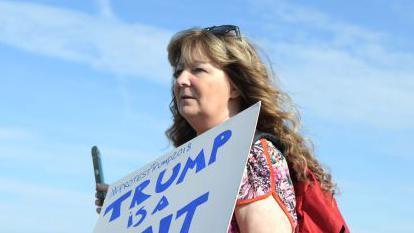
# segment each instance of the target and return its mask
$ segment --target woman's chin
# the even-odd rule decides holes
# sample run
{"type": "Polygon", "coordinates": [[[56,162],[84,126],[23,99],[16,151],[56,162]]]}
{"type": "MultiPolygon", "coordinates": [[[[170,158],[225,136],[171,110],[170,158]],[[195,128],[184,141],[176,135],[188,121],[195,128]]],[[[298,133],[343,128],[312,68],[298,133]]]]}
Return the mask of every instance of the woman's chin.
{"type": "Polygon", "coordinates": [[[181,106],[179,111],[182,116],[186,119],[188,120],[189,118],[193,118],[197,116],[199,112],[194,106],[181,106]]]}

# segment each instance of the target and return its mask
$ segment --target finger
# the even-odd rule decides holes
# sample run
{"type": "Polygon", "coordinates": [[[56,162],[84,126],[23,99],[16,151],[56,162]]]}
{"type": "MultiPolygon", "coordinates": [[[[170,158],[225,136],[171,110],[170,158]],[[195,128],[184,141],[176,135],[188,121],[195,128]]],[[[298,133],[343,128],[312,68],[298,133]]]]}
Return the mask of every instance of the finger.
{"type": "Polygon", "coordinates": [[[102,183],[96,183],[96,190],[99,191],[107,192],[107,191],[109,187],[109,185],[102,183]]]}
{"type": "Polygon", "coordinates": [[[106,192],[97,191],[95,194],[95,196],[97,199],[101,199],[103,201],[106,197],[106,192]]]}
{"type": "Polygon", "coordinates": [[[96,199],[95,201],[95,205],[101,207],[102,205],[102,200],[100,199],[96,199]]]}
{"type": "Polygon", "coordinates": [[[99,208],[96,208],[96,211],[99,215],[101,211],[101,210],[100,206],[99,208]]]}

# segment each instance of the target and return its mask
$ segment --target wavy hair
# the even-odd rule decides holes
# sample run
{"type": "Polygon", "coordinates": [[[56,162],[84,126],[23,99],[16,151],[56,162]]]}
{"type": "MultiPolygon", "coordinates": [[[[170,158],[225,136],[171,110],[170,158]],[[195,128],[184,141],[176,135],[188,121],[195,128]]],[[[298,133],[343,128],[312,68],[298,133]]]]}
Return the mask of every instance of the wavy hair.
{"type": "MultiPolygon", "coordinates": [[[[313,154],[313,146],[309,139],[305,139],[299,132],[300,124],[300,116],[289,96],[272,83],[273,75],[261,60],[255,46],[245,38],[237,38],[232,35],[215,35],[208,31],[197,28],[193,28],[179,32],[173,36],[167,48],[169,61],[174,70],[181,63],[191,66],[197,57],[205,57],[226,72],[232,82],[239,91],[241,96],[240,105],[242,111],[260,100],[262,104],[257,125],[257,130],[275,135],[281,142],[280,149],[285,156],[289,166],[293,182],[308,180],[305,170],[310,169],[316,176],[323,190],[335,194],[335,188],[329,172],[325,170],[313,154]]],[[[172,99],[170,106],[174,122],[166,132],[166,136],[172,141],[174,145],[178,146],[190,140],[196,136],[196,132],[183,117],[179,114],[175,97],[172,90],[172,99]]]]}

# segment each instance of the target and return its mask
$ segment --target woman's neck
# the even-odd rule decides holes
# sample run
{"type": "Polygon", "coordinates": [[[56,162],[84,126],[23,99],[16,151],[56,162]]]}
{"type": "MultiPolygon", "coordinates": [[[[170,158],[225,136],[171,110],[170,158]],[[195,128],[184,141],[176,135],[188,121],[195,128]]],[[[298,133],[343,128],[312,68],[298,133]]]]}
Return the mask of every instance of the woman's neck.
{"type": "Polygon", "coordinates": [[[219,125],[227,120],[240,112],[240,105],[238,99],[236,102],[235,100],[229,102],[226,111],[219,115],[213,115],[211,116],[207,115],[198,117],[198,119],[193,119],[193,123],[189,123],[197,133],[197,135],[199,135],[212,128],[219,125]]]}

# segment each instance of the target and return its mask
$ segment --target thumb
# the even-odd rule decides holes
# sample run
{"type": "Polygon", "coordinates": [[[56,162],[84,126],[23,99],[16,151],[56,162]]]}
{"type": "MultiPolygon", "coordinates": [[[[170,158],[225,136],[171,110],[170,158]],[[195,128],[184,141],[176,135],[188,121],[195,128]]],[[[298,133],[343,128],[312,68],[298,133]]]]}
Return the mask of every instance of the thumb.
{"type": "Polygon", "coordinates": [[[107,184],[101,183],[97,183],[96,186],[96,190],[99,191],[107,192],[109,187],[109,185],[107,184]]]}

